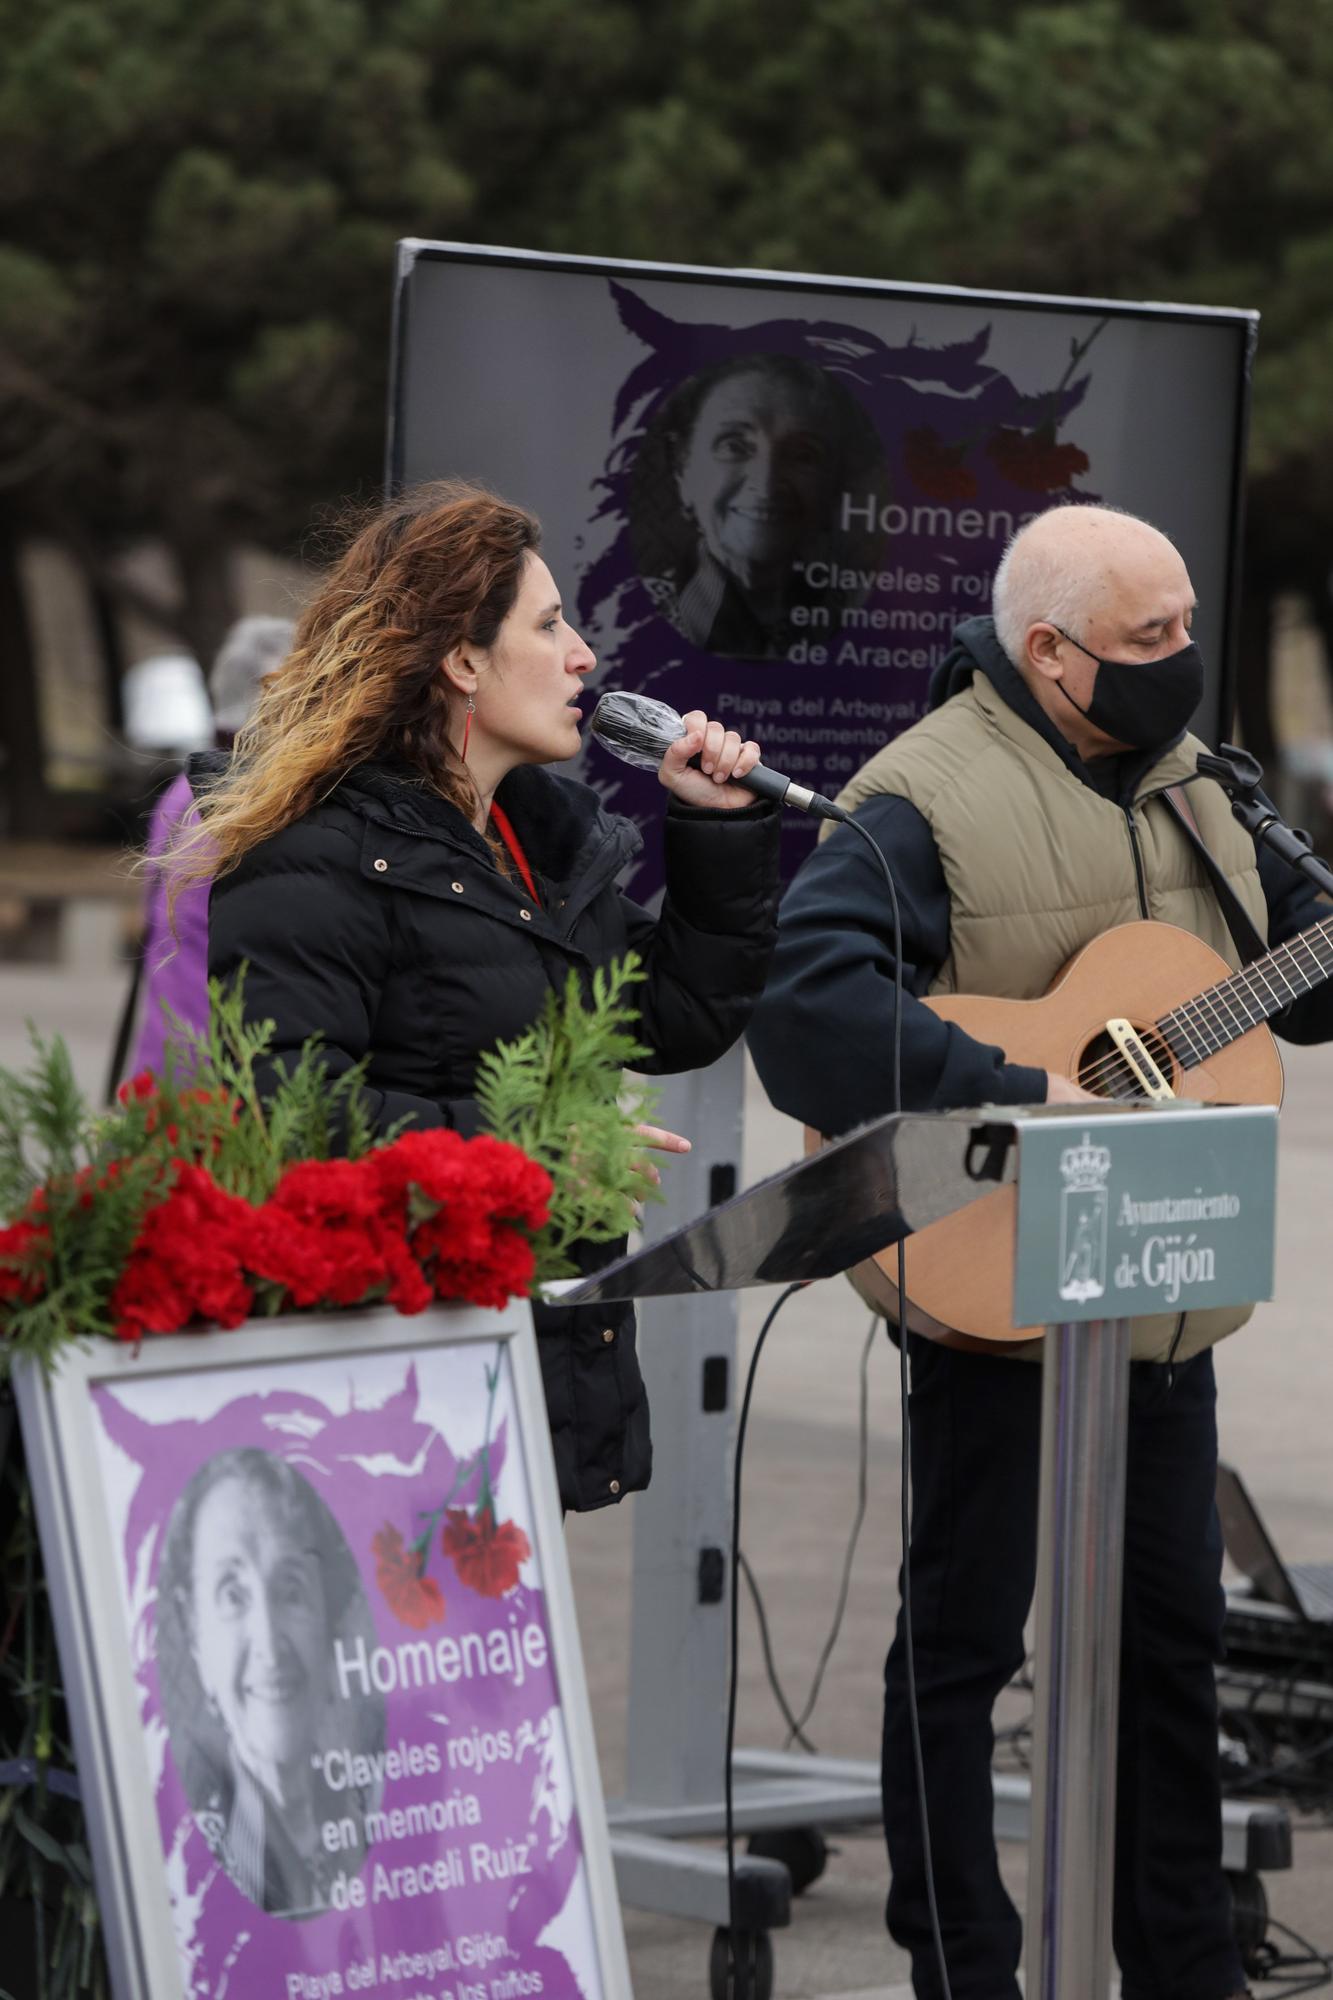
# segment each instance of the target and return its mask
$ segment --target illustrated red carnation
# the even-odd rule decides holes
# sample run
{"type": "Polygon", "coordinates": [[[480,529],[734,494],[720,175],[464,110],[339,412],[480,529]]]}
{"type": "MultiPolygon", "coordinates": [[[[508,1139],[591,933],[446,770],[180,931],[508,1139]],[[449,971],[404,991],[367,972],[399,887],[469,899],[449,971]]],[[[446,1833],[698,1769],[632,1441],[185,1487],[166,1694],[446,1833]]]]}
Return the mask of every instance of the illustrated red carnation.
{"type": "Polygon", "coordinates": [[[175,1184],[164,1200],[148,1211],[108,1305],[119,1339],[138,1340],[145,1334],[176,1332],[198,1317],[234,1328],[250,1314],[254,1291],[245,1273],[243,1252],[253,1212],[245,1202],[220,1190],[204,1168],[174,1161],[175,1184]]]}
{"type": "Polygon", "coordinates": [[[41,1296],[46,1282],[45,1266],[50,1253],[49,1229],[20,1218],[9,1226],[0,1228],[0,1301],[10,1300],[28,1304],[41,1296]]]}
{"type": "Polygon", "coordinates": [[[460,1581],[483,1596],[499,1598],[518,1585],[520,1565],[532,1555],[528,1537],[512,1520],[496,1525],[492,1509],[483,1506],[473,1519],[463,1510],[448,1509],[442,1536],[443,1551],[453,1562],[460,1581]]]}
{"type": "Polygon", "coordinates": [[[1076,475],[1087,472],[1090,462],[1086,453],[1074,443],[1056,443],[1053,426],[1044,425],[1030,432],[1004,427],[997,430],[983,448],[1001,474],[1014,485],[1026,491],[1045,493],[1066,489],[1076,475]]]}
{"type": "Polygon", "coordinates": [[[909,479],[918,490],[932,498],[949,501],[973,499],[978,493],[977,476],[965,465],[966,444],[945,444],[933,427],[920,427],[905,434],[904,441],[905,463],[909,479]]]}
{"type": "Polygon", "coordinates": [[[417,1630],[442,1622],[445,1616],[445,1599],[437,1582],[423,1574],[424,1555],[406,1550],[400,1532],[390,1524],[386,1524],[373,1538],[377,1582],[389,1608],[400,1621],[417,1630]]]}

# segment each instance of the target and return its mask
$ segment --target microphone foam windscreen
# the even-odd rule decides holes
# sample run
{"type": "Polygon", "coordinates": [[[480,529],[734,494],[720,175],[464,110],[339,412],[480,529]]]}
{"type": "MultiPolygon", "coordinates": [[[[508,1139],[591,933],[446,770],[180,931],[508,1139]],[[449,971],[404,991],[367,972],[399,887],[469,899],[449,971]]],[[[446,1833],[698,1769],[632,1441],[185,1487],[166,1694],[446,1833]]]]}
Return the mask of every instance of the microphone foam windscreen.
{"type": "Polygon", "coordinates": [[[685,725],[680,715],[667,704],[641,694],[617,691],[603,694],[591,717],[590,727],[595,736],[621,760],[645,769],[656,769],[670,746],[685,734],[685,725]]]}

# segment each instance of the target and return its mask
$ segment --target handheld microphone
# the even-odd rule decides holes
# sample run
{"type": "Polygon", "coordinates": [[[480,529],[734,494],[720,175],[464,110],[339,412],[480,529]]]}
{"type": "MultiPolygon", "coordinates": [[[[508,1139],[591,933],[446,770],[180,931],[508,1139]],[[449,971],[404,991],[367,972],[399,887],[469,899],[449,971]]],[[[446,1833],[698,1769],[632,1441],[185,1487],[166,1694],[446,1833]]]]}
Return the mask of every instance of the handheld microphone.
{"type": "MultiPolygon", "coordinates": [[[[665,703],[637,693],[618,691],[602,695],[590,719],[590,728],[599,741],[619,759],[640,768],[656,770],[668,749],[687,732],[682,717],[665,703]]],[[[833,821],[846,822],[851,816],[831,800],[760,764],[731,781],[759,796],[833,821]]],[[[698,757],[691,764],[698,767],[698,757]]]]}

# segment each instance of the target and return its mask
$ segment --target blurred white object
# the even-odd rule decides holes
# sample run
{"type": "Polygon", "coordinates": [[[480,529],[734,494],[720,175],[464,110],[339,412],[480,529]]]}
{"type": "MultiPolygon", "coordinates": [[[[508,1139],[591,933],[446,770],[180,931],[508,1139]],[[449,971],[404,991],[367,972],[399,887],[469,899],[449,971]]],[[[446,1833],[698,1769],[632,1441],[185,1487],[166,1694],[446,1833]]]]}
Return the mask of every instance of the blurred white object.
{"type": "Polygon", "coordinates": [[[273,616],[249,615],[236,622],[229,631],[210,672],[208,686],[212,701],[214,729],[221,734],[234,737],[244,726],[257,699],[264,677],[278,668],[290,650],[295,631],[294,621],[273,616]]]}
{"type": "Polygon", "coordinates": [[[202,671],[196,658],[186,653],[162,653],[138,662],[127,670],[123,683],[124,737],[131,746],[139,750],[184,752],[211,747],[213,739],[213,719],[202,671]]]}

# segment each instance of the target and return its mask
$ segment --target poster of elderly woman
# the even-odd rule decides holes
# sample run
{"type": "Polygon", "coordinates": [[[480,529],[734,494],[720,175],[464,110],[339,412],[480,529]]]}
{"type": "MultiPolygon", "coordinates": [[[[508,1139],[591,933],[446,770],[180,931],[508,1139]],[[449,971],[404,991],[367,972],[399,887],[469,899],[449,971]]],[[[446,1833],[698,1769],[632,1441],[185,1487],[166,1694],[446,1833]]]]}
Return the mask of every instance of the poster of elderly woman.
{"type": "Polygon", "coordinates": [[[162,1337],[143,1353],[109,1341],[69,1353],[57,1379],[31,1370],[19,1390],[53,1597],[115,1995],[326,2000],[361,1991],[514,2000],[621,2000],[628,1977],[530,1314],[517,1306],[504,1312],[452,1309],[406,1320],[393,1311],[252,1324],[221,1335],[162,1337]]]}
{"type": "Polygon", "coordinates": [[[659,610],[691,646],[716,655],[746,658],[781,658],[816,616],[821,625],[866,591],[809,582],[877,559],[882,535],[850,532],[839,522],[840,497],[849,490],[884,495],[883,452],[875,425],[846,387],[810,358],[778,351],[737,355],[693,373],[667,398],[643,435],[631,480],[630,531],[639,571],[659,610]]]}
{"type": "Polygon", "coordinates": [[[300,1918],[327,1908],[337,1872],[359,1858],[360,1839],[349,1853],[330,1854],[323,1831],[354,1806],[354,1828],[380,1803],[378,1785],[336,1795],[323,1779],[325,1754],[343,1743],[372,1758],[383,1747],[384,1701],[377,1691],[342,1698],[333,1671],[335,1637],[374,1644],[370,1611],[347,1539],[310,1482],[289,1460],[272,1451],[240,1446],[212,1456],[189,1481],[168,1522],[157,1597],[158,1657],[168,1738],[189,1799],[208,1844],[237,1887],[264,1911],[300,1918]]]}

